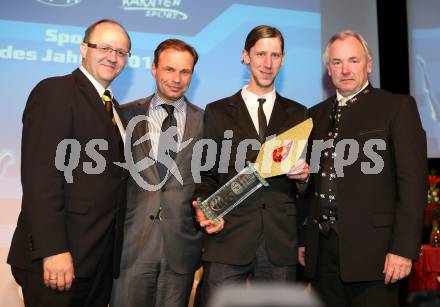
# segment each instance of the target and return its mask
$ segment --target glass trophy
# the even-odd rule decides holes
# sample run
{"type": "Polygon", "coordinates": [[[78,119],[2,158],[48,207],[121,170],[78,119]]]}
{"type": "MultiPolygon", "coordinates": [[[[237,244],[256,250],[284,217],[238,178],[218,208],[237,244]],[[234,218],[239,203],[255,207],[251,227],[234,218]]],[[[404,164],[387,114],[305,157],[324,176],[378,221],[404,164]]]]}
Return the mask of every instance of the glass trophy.
{"type": "Polygon", "coordinates": [[[219,223],[219,219],[225,215],[258,189],[263,186],[268,186],[267,182],[258,172],[254,167],[253,164],[248,162],[246,167],[235,176],[232,178],[218,190],[200,204],[200,208],[206,217],[217,225],[219,223]]]}
{"type": "Polygon", "coordinates": [[[199,207],[207,218],[217,225],[219,223],[219,219],[236,207],[250,195],[262,186],[269,186],[266,179],[272,177],[287,174],[304,152],[313,124],[312,119],[309,118],[301,123],[274,137],[264,143],[261,148],[254,164],[249,162],[246,167],[213,194],[203,201],[199,200],[199,207]]]}

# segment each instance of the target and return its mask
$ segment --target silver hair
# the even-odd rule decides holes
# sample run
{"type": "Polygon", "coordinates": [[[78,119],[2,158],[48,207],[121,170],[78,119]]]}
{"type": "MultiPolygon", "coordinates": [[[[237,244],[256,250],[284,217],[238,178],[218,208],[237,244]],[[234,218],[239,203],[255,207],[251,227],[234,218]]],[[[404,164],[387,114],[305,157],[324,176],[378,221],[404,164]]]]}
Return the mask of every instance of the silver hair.
{"type": "Polygon", "coordinates": [[[352,37],[358,40],[360,43],[369,62],[372,60],[372,53],[366,41],[362,36],[362,35],[358,33],[351,30],[345,30],[343,31],[338,33],[332,36],[329,40],[324,50],[323,57],[323,61],[326,66],[328,65],[330,61],[330,57],[329,52],[330,54],[330,48],[333,43],[338,40],[343,40],[347,38],[348,37],[352,37]]]}

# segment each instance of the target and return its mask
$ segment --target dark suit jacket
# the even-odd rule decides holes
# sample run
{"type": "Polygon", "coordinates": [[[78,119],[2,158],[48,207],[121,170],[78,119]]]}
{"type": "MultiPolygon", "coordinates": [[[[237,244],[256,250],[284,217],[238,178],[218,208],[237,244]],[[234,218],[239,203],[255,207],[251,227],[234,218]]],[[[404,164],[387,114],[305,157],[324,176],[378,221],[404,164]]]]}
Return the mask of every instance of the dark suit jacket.
{"type": "Polygon", "coordinates": [[[122,233],[122,224],[125,207],[127,172],[114,164],[120,157],[116,132],[100,98],[95,88],[78,68],[72,74],[43,80],[33,90],[28,99],[23,117],[22,151],[21,160],[21,176],[23,191],[22,207],[8,257],[8,263],[22,269],[38,272],[42,272],[42,258],[68,251],[73,255],[75,277],[88,277],[94,275],[106,246],[114,243],[114,275],[118,276],[122,233]],[[55,167],[55,157],[58,144],[65,139],[76,139],[81,147],[78,166],[73,170],[73,183],[67,183],[63,173],[55,167]],[[106,167],[102,174],[87,174],[83,169],[84,163],[90,163],[95,168],[96,162],[85,153],[85,146],[91,139],[102,139],[108,141],[108,150],[95,149],[105,159],[106,167]]]}
{"type": "MultiPolygon", "coordinates": [[[[180,274],[194,273],[200,266],[201,262],[202,234],[196,226],[191,202],[195,186],[192,174],[191,164],[194,144],[201,138],[203,111],[186,100],[187,106],[185,125],[182,143],[192,139],[190,143],[176,154],[175,162],[184,182],[182,184],[173,175],[169,176],[165,183],[160,189],[152,188],[147,190],[139,186],[133,178],[129,179],[128,189],[127,216],[126,214],[124,244],[121,265],[123,269],[132,267],[135,263],[137,257],[141,254],[141,250],[145,248],[146,237],[153,222],[153,218],[157,216],[160,206],[162,210],[162,220],[161,224],[164,241],[164,251],[168,263],[173,270],[180,274]]],[[[129,120],[138,115],[148,115],[151,97],[134,101],[121,107],[125,117],[129,120]]],[[[141,179],[151,186],[159,185],[161,181],[155,164],[152,165],[139,173],[141,179]]],[[[140,144],[132,147],[132,151],[134,162],[138,162],[146,157],[150,157],[151,143],[148,139],[140,144]]],[[[148,126],[146,121],[140,121],[133,130],[132,144],[148,132],[148,126]]]]}
{"type": "MultiPolygon", "coordinates": [[[[415,101],[411,96],[397,95],[368,86],[365,93],[358,94],[358,100],[346,110],[342,118],[341,127],[337,141],[341,139],[355,139],[359,145],[359,156],[356,162],[343,168],[344,177],[337,177],[337,198],[340,269],[342,280],[346,282],[376,280],[383,279],[382,271],[384,267],[385,257],[387,252],[417,260],[421,240],[422,218],[427,195],[427,170],[426,137],[420,121],[415,101]],[[374,147],[374,155],[364,153],[364,144],[371,139],[379,139],[384,141],[387,147],[383,150],[374,147]],[[372,160],[380,157],[383,162],[383,170],[377,174],[364,174],[361,170],[362,165],[374,167],[372,160]]],[[[310,209],[305,240],[306,252],[306,276],[313,277],[317,269],[316,264],[318,252],[318,226],[316,221],[319,215],[319,206],[316,197],[311,197],[310,209]]],[[[336,97],[332,97],[308,110],[315,124],[311,137],[312,141],[324,139],[329,130],[331,110],[336,97]]],[[[312,175],[311,182],[312,192],[316,183],[316,175],[312,175]]]]}
{"type": "MultiPolygon", "coordinates": [[[[240,265],[249,264],[254,258],[262,234],[264,233],[265,244],[270,261],[279,266],[295,265],[297,261],[297,244],[296,211],[295,202],[297,190],[295,184],[285,176],[278,176],[268,180],[270,187],[262,187],[224,217],[225,221],[225,228],[217,234],[206,236],[204,243],[203,260],[227,264],[240,265]]],[[[214,140],[217,144],[217,154],[215,166],[211,170],[202,172],[202,182],[196,186],[195,197],[206,198],[221,187],[231,178],[237,174],[235,166],[237,149],[241,141],[247,139],[258,139],[258,135],[245,104],[239,91],[233,96],[208,104],[205,110],[204,123],[204,138],[214,140]],[[219,158],[221,145],[226,130],[233,130],[231,153],[227,173],[219,173],[219,158]]],[[[287,99],[277,94],[273,110],[268,125],[268,136],[281,133],[304,120],[306,116],[306,107],[287,99]]],[[[246,156],[246,161],[255,162],[259,149],[247,149],[246,156]]]]}

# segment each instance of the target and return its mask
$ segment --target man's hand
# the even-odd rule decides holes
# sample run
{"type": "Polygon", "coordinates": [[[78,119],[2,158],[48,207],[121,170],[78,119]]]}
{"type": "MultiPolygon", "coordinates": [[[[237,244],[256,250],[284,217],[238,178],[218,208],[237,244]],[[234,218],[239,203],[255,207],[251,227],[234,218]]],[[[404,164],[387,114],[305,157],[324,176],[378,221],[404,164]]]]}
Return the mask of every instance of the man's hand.
{"type": "Polygon", "coordinates": [[[405,278],[410,274],[412,265],[412,260],[407,258],[403,257],[390,253],[389,252],[386,256],[383,273],[385,274],[384,280],[385,284],[394,283],[401,279],[405,278]]]}
{"type": "Polygon", "coordinates": [[[309,176],[309,166],[305,160],[303,159],[299,159],[292,168],[288,171],[287,176],[290,179],[298,180],[303,182],[308,180],[309,176]]]}
{"type": "Polygon", "coordinates": [[[303,246],[298,248],[298,262],[303,266],[305,266],[305,247],[303,246]]]}
{"type": "Polygon", "coordinates": [[[199,201],[195,200],[192,203],[196,213],[196,218],[199,223],[200,227],[204,228],[207,233],[210,234],[217,233],[221,231],[224,227],[224,218],[219,218],[220,222],[217,226],[211,220],[207,219],[203,212],[202,211],[199,206],[199,201]]]}
{"type": "Polygon", "coordinates": [[[75,278],[74,273],[73,260],[71,255],[68,251],[63,253],[43,258],[43,268],[44,282],[46,287],[50,287],[55,290],[62,291],[71,289],[73,279],[75,278]]]}

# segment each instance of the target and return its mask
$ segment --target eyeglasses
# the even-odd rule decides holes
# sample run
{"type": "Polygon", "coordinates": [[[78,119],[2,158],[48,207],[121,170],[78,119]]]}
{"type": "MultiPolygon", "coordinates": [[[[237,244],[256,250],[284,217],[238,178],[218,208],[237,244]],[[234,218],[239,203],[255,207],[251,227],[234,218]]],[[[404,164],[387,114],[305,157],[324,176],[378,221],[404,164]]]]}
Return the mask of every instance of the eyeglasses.
{"type": "Polygon", "coordinates": [[[107,45],[95,44],[87,42],[84,42],[88,47],[96,49],[101,52],[106,54],[110,53],[114,51],[118,57],[122,58],[129,57],[131,56],[131,52],[122,50],[123,49],[115,49],[107,45]]]}

